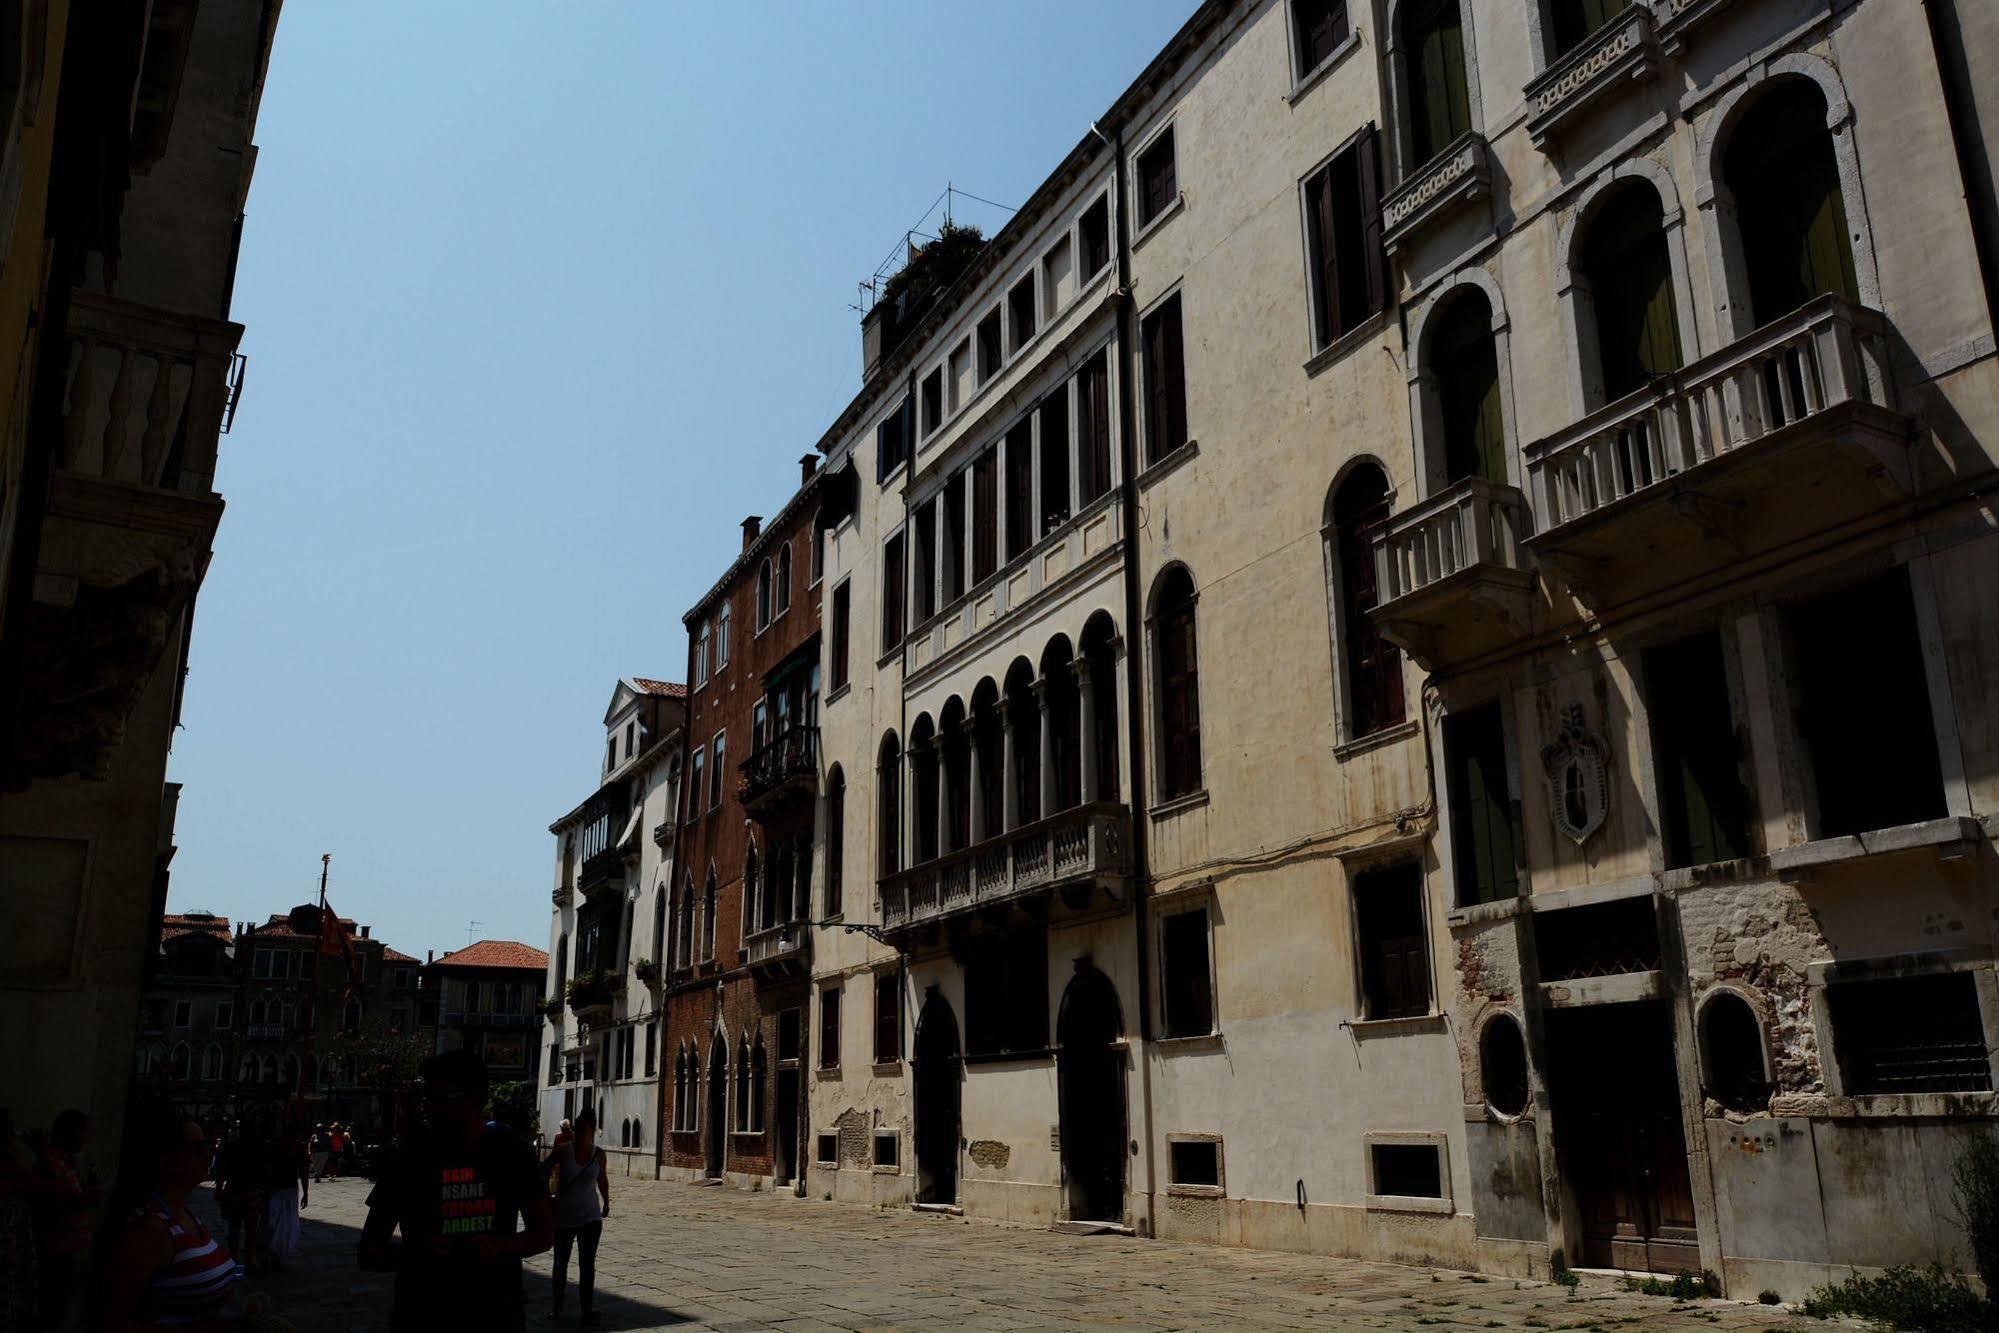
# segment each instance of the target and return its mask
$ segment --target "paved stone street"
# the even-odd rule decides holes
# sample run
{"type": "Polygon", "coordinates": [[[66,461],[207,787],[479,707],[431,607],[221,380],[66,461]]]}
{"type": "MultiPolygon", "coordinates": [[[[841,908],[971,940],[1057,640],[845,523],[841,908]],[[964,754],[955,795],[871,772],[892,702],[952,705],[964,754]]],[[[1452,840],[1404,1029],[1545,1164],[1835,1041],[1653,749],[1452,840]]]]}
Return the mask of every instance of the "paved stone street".
{"type": "MultiPolygon", "coordinates": [[[[1684,1305],[1587,1278],[1573,1295],[1561,1287],[1386,1265],[1118,1238],[1061,1236],[1040,1230],[677,1184],[618,1180],[598,1264],[599,1303],[606,1329],[680,1328],[821,1330],[947,1327],[980,1329],[1249,1327],[1339,1329],[1712,1329],[1827,1328],[1771,1309],[1713,1301],[1684,1305]]],[[[353,1256],[368,1186],[360,1180],[316,1186],[307,1209],[305,1250],[286,1273],[251,1283],[305,1333],[376,1329],[386,1325],[390,1279],[356,1270],[353,1256]]],[[[547,1255],[532,1260],[528,1286],[529,1328],[547,1329],[547,1255]]]]}

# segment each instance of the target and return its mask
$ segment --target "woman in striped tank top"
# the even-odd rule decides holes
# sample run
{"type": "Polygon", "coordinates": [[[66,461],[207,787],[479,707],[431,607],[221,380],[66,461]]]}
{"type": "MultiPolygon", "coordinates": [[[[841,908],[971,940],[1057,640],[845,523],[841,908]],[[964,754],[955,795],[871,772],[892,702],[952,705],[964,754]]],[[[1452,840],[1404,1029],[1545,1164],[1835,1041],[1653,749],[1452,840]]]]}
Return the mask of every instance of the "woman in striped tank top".
{"type": "Polygon", "coordinates": [[[136,1199],[110,1252],[99,1297],[98,1326],[103,1333],[122,1333],[171,1328],[180,1333],[233,1333],[243,1327],[242,1309],[235,1298],[241,1268],[187,1207],[188,1194],[206,1178],[210,1153],[203,1126],[184,1112],[178,1110],[136,1118],[128,1131],[139,1154],[132,1158],[131,1198],[136,1199]]]}

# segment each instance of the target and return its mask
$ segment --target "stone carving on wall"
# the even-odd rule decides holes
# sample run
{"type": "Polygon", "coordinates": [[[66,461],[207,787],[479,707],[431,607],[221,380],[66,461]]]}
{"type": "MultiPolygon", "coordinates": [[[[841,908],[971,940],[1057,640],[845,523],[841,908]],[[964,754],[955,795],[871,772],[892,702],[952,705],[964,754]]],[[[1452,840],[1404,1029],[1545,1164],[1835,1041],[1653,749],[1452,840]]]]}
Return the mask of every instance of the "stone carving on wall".
{"type": "Polygon", "coordinates": [[[1608,749],[1601,737],[1587,726],[1582,704],[1572,702],[1563,707],[1554,741],[1542,748],[1541,757],[1549,788],[1551,817],[1558,831],[1580,848],[1604,825],[1608,808],[1608,749]]]}

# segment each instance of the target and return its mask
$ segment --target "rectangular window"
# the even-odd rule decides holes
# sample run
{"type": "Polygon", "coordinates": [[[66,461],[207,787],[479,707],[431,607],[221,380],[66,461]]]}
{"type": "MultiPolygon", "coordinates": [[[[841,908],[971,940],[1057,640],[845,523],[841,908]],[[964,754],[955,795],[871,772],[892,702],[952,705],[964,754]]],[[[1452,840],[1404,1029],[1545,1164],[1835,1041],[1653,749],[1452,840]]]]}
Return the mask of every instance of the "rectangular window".
{"type": "Polygon", "coordinates": [[[655,1025],[648,1024],[645,1031],[644,1076],[653,1077],[657,1071],[657,1047],[658,1033],[655,1025]]]}
{"type": "Polygon", "coordinates": [[[832,624],[830,634],[830,672],[832,689],[836,691],[848,685],[849,677],[851,579],[838,584],[832,593],[832,624]]]}
{"type": "Polygon", "coordinates": [[[1221,1185],[1221,1143],[1213,1139],[1175,1140],[1169,1142],[1169,1185],[1217,1188],[1221,1185]]]}
{"type": "Polygon", "coordinates": [[[1968,972],[1836,982],[1826,986],[1835,1045],[1845,1092],[1848,1096],[1953,1091],[1990,1091],[1993,1084],[1975,982],[1968,972]]]}
{"type": "Polygon", "coordinates": [[[1735,719],[1719,635],[1707,633],[1647,651],[1643,658],[1652,741],[1658,776],[1661,831],[1667,868],[1677,868],[1748,856],[1750,812],[1747,785],[1739,760],[1735,719]]]}
{"type": "Polygon", "coordinates": [[[1208,1036],[1215,1029],[1208,911],[1205,906],[1164,916],[1160,923],[1163,983],[1162,999],[1165,1036],[1170,1037],[1208,1036]]]}
{"type": "Polygon", "coordinates": [[[972,585],[977,586],[995,573],[998,566],[998,449],[990,448],[975,459],[971,469],[972,499],[972,585]]]}
{"type": "Polygon", "coordinates": [[[1948,813],[1916,615],[1907,573],[1899,568],[1791,609],[1789,617],[1797,726],[1808,753],[1817,803],[1816,836],[1831,837],[1941,818],[1948,813]]]}
{"type": "Polygon", "coordinates": [[[1346,0],[1291,0],[1296,58],[1295,79],[1301,80],[1324,64],[1350,34],[1346,0]]]}
{"type": "Polygon", "coordinates": [[[839,917],[843,911],[844,854],[844,806],[845,788],[843,775],[835,775],[840,779],[830,785],[826,797],[826,829],[825,916],[839,917]]]}
{"type": "Polygon", "coordinates": [[[1112,483],[1111,472],[1112,444],[1111,438],[1108,349],[1099,352],[1081,367],[1075,378],[1078,445],[1077,452],[1077,504],[1087,506],[1109,491],[1112,483]]]}
{"type": "Polygon", "coordinates": [[[691,816],[699,813],[703,784],[703,776],[706,763],[706,750],[701,748],[696,748],[691,756],[690,811],[691,816]]]}
{"type": "Polygon", "coordinates": [[[1656,910],[1651,896],[1640,896],[1533,913],[1533,929],[1541,979],[1551,982],[1657,970],[1662,962],[1656,910]]]}
{"type": "Polygon", "coordinates": [[[818,1165],[826,1167],[838,1167],[838,1135],[831,1133],[821,1133],[816,1135],[816,1161],[818,1165]]]}
{"type": "Polygon", "coordinates": [[[1040,536],[1047,536],[1067,522],[1070,516],[1070,467],[1069,384],[1064,384],[1042,403],[1038,412],[1040,436],[1039,452],[1040,474],[1040,536]]]}
{"type": "Polygon", "coordinates": [[[218,1003],[215,1013],[214,1027],[219,1030],[229,1030],[233,1025],[233,1003],[225,1001],[218,1003]]]}
{"type": "Polygon", "coordinates": [[[937,567],[936,554],[936,532],[939,501],[934,498],[925,502],[916,510],[914,518],[915,541],[914,554],[914,612],[916,624],[925,624],[937,611],[936,592],[937,567]]]}
{"type": "Polygon", "coordinates": [[[618,762],[618,752],[617,739],[615,735],[610,737],[607,743],[606,772],[614,771],[618,762]]]}
{"type": "Polygon", "coordinates": [[[1148,464],[1160,460],[1187,442],[1184,352],[1180,295],[1176,293],[1145,317],[1141,327],[1145,405],[1145,434],[1148,464]]]}
{"type": "Polygon", "coordinates": [[[802,1029],[802,1010],[795,1006],[778,1011],[777,1056],[780,1064],[797,1062],[800,1057],[802,1029]]]}
{"type": "Polygon", "coordinates": [[[1437,1146],[1430,1144],[1372,1143],[1370,1147],[1374,1195],[1413,1198],[1442,1198],[1441,1155],[1437,1146]]]}
{"type": "Polygon", "coordinates": [[[944,402],[943,381],[943,367],[937,367],[925,378],[921,387],[922,403],[923,433],[926,438],[937,430],[942,423],[944,402]]]}
{"type": "Polygon", "coordinates": [[[880,483],[908,460],[910,449],[911,402],[905,397],[895,410],[877,425],[877,479],[880,483]]]}
{"type": "Polygon", "coordinates": [[[828,987],[820,991],[819,1066],[828,1069],[838,1068],[841,1062],[840,1053],[840,1019],[841,993],[838,987],[828,987]]]}
{"type": "Polygon", "coordinates": [[[1446,717],[1443,729],[1454,830],[1453,845],[1457,894],[1461,906],[1519,896],[1518,848],[1523,844],[1517,803],[1512,799],[1506,765],[1506,745],[1498,702],[1446,717]]]}
{"type": "Polygon", "coordinates": [[[635,753],[636,723],[632,721],[627,723],[624,738],[624,755],[628,759],[635,753]]]}
{"type": "Polygon", "coordinates": [[[1111,259],[1107,196],[1100,196],[1081,216],[1078,226],[1078,242],[1080,249],[1080,274],[1086,280],[1093,277],[1108,265],[1111,259]]]}
{"type": "Polygon", "coordinates": [[[877,1130],[873,1136],[873,1166],[880,1169],[893,1170],[899,1167],[899,1135],[894,1131],[877,1130]]]}
{"type": "Polygon", "coordinates": [[[901,1059],[901,993],[899,977],[892,972],[876,976],[874,998],[875,1008],[874,1059],[877,1064],[892,1062],[901,1059]]]}
{"type": "Polygon", "coordinates": [[[1042,265],[1043,322],[1052,321],[1075,295],[1075,282],[1071,241],[1065,236],[1046,252],[1042,265]]]}
{"type": "Polygon", "coordinates": [[[1005,533],[1004,556],[1010,564],[1034,543],[1033,500],[1033,458],[1032,417],[1025,418],[1009,432],[1004,441],[1005,499],[1005,533]]]}
{"type": "Polygon", "coordinates": [[[192,1004],[190,1000],[175,1000],[173,1026],[177,1029],[186,1029],[191,1026],[192,1004]]]}
{"type": "Polygon", "coordinates": [[[1169,126],[1151,141],[1137,159],[1136,170],[1138,223],[1142,229],[1166,211],[1178,196],[1177,173],[1173,127],[1169,126]]]}
{"type": "Polygon", "coordinates": [[[979,323],[975,331],[977,340],[978,358],[978,384],[983,385],[998,373],[1003,363],[1002,326],[1002,311],[996,307],[979,323]]]}
{"type": "Polygon", "coordinates": [[[905,618],[904,601],[905,564],[903,555],[904,534],[898,533],[888,539],[884,546],[881,640],[881,652],[886,653],[900,645],[903,639],[905,618]]]}
{"type": "Polygon", "coordinates": [[[1037,307],[1034,276],[1031,272],[1010,290],[1008,301],[1009,351],[1016,352],[1033,337],[1037,326],[1037,307]]]}
{"type": "Polygon", "coordinates": [[[972,341],[967,337],[950,354],[948,365],[949,377],[949,411],[955,413],[970,397],[974,389],[973,370],[972,341]]]}
{"type": "Polygon", "coordinates": [[[1046,929],[1026,928],[976,946],[965,964],[966,1049],[969,1054],[1031,1053],[1046,1049],[1048,1041],[1047,948],[1046,929]]]}
{"type": "Polygon", "coordinates": [[[1358,941],[1363,1017],[1375,1020],[1421,1016],[1430,1011],[1429,972],[1422,898],[1422,873],[1419,865],[1413,862],[1362,873],[1354,878],[1353,895],[1358,941]]]}
{"type": "Polygon", "coordinates": [[[726,760],[726,734],[718,734],[713,740],[713,756],[710,775],[709,805],[711,810],[720,808],[725,782],[726,760]]]}
{"type": "Polygon", "coordinates": [[[941,600],[947,608],[965,593],[966,529],[966,470],[961,469],[948,483],[942,495],[941,546],[941,600]]]}
{"type": "Polygon", "coordinates": [[[1383,309],[1386,303],[1386,269],[1381,239],[1378,133],[1371,125],[1337,153],[1328,165],[1305,182],[1308,261],[1315,347],[1327,347],[1383,309]]]}

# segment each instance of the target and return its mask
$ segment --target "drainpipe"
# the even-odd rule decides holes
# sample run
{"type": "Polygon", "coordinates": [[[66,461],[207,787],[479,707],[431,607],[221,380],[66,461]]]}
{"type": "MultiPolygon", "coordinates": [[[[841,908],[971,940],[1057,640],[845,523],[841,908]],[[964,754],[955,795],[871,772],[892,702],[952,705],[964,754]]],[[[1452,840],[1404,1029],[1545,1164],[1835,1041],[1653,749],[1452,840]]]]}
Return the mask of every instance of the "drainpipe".
{"type": "Polygon", "coordinates": [[[1960,183],[1972,226],[1972,232],[1989,319],[1999,332],[1999,252],[1999,204],[1989,169],[1980,156],[1984,140],[1971,90],[1971,76],[1963,46],[1963,37],[1955,0],[1923,0],[1934,55],[1942,87],[1945,111],[1960,172],[1960,183]]]}
{"type": "Polygon", "coordinates": [[[1113,152],[1117,229],[1117,332],[1121,518],[1125,548],[1123,575],[1127,643],[1124,658],[1127,693],[1126,736],[1133,821],[1131,843],[1140,1039],[1143,1055],[1139,1067],[1142,1103],[1143,1158],[1146,1187],[1146,1235],[1156,1237],[1156,1169],[1153,1128],[1153,1094],[1151,1074],[1152,1008],[1152,956],[1150,951],[1149,806],[1146,791],[1141,653],[1144,631],[1138,573],[1137,448],[1133,415],[1133,356],[1135,316],[1130,267],[1131,244],[1126,203],[1128,195],[1121,127],[1114,139],[1092,121],[1089,130],[1113,152]]]}

